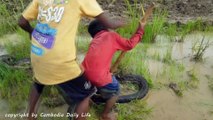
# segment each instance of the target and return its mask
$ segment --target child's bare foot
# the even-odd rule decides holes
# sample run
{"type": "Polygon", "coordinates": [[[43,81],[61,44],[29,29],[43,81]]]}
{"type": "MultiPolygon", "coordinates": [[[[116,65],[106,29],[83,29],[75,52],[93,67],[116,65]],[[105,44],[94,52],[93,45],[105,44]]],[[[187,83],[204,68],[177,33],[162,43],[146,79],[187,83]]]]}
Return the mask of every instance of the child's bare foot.
{"type": "Polygon", "coordinates": [[[118,114],[116,113],[112,113],[114,112],[107,114],[102,114],[99,120],[117,120],[118,114]]]}

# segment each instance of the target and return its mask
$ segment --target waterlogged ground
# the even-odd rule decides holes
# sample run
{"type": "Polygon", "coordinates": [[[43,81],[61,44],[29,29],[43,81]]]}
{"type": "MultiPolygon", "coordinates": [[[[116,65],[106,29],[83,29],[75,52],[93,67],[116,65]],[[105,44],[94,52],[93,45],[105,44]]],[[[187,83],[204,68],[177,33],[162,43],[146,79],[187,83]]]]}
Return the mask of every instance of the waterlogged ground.
{"type": "MultiPolygon", "coordinates": [[[[162,54],[167,52],[169,46],[170,47],[172,59],[184,67],[184,71],[176,68],[179,66],[174,64],[172,66],[157,60],[148,60],[146,61],[153,79],[158,87],[162,86],[164,87],[154,89],[150,91],[147,101],[150,106],[153,106],[153,111],[150,120],[209,120],[213,120],[213,91],[211,91],[208,85],[209,80],[213,78],[213,45],[210,46],[206,51],[204,55],[204,61],[198,63],[191,61],[192,53],[192,46],[196,41],[201,39],[202,37],[200,33],[197,33],[192,35],[187,36],[184,43],[172,43],[172,45],[168,45],[165,41],[166,38],[162,36],[159,36],[158,42],[148,49],[148,54],[155,54],[159,52],[162,54]],[[168,86],[168,81],[176,82],[177,83],[181,81],[189,81],[190,79],[188,74],[193,71],[194,76],[196,76],[198,80],[194,83],[195,88],[184,88],[187,89],[183,91],[183,97],[178,97],[168,86]],[[171,78],[176,77],[173,79],[171,78]]],[[[212,34],[205,34],[205,40],[213,41],[212,34]]]]}
{"type": "MultiPolygon", "coordinates": [[[[203,61],[199,62],[194,62],[192,59],[194,52],[192,49],[194,45],[197,41],[201,40],[203,35],[205,36],[205,42],[209,40],[213,44],[213,38],[212,33],[194,33],[189,35],[185,38],[184,42],[170,42],[168,38],[161,35],[157,37],[156,43],[152,44],[139,44],[136,49],[130,52],[130,54],[137,53],[139,58],[143,54],[144,54],[141,60],[135,62],[142,62],[147,68],[150,74],[154,84],[154,87],[150,91],[145,101],[147,102],[148,106],[152,108],[152,111],[147,120],[213,120],[213,91],[209,87],[209,81],[213,81],[213,45],[210,45],[208,49],[204,52],[203,61]],[[183,95],[181,96],[176,95],[174,91],[170,88],[168,86],[170,82],[176,83],[179,87],[183,95]],[[143,50],[144,52],[139,52],[143,50]]],[[[40,113],[60,113],[66,114],[67,104],[60,107],[52,108],[48,108],[43,106],[39,109],[40,113]]],[[[80,51],[78,57],[79,61],[83,60],[84,55],[82,54],[86,49],[81,42],[85,40],[88,44],[89,37],[79,37],[80,42],[78,44],[79,48],[84,50],[80,51]]],[[[8,107],[9,105],[6,100],[0,100],[0,115],[3,115],[9,111],[8,107]]],[[[7,53],[2,46],[6,38],[0,40],[0,55],[7,53]]],[[[13,41],[15,37],[12,34],[12,37],[6,36],[7,40],[13,41]]],[[[134,64],[134,58],[129,62],[134,64]]],[[[45,118],[44,120],[51,119],[53,118],[45,118]]],[[[141,67],[137,65],[136,67],[141,67]]],[[[23,112],[27,110],[22,110],[23,112]]],[[[140,110],[143,111],[143,108],[140,110]]]]}

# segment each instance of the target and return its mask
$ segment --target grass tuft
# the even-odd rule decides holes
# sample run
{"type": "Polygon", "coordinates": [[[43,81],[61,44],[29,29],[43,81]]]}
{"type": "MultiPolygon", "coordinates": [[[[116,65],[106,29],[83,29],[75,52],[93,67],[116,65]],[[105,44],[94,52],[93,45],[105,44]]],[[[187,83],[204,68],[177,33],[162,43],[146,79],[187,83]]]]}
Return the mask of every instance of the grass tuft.
{"type": "Polygon", "coordinates": [[[193,45],[192,49],[193,53],[193,60],[198,61],[202,61],[203,60],[203,56],[206,50],[211,44],[209,40],[205,41],[205,38],[204,35],[200,41],[196,41],[193,45]]]}
{"type": "Polygon", "coordinates": [[[30,48],[31,42],[29,36],[29,34],[20,29],[18,29],[17,32],[19,37],[15,39],[18,39],[16,43],[13,42],[15,41],[12,41],[8,42],[5,46],[5,48],[9,55],[10,54],[14,56],[14,57],[18,59],[25,58],[29,58],[30,54],[30,48]]]}
{"type": "Polygon", "coordinates": [[[27,71],[22,70],[9,68],[8,66],[2,63],[0,63],[0,89],[1,97],[8,100],[10,107],[9,105],[11,111],[16,111],[24,108],[24,104],[23,100],[25,100],[28,98],[28,94],[30,87],[31,79],[30,75],[25,72],[27,71]]]}
{"type": "MultiPolygon", "coordinates": [[[[118,112],[118,120],[146,120],[152,111],[152,108],[149,107],[145,101],[137,100],[135,101],[133,101],[127,104],[117,104],[115,109],[114,110],[117,114],[118,112]]],[[[94,120],[100,117],[100,115],[103,110],[104,106],[102,105],[93,105],[90,111],[91,115],[92,116],[87,119],[90,120],[94,120]]]]}
{"type": "Polygon", "coordinates": [[[146,25],[145,29],[145,33],[143,37],[143,41],[146,42],[151,43],[155,42],[156,38],[158,34],[162,33],[163,27],[166,20],[167,12],[165,11],[158,11],[153,15],[153,19],[151,23],[146,25]]]}

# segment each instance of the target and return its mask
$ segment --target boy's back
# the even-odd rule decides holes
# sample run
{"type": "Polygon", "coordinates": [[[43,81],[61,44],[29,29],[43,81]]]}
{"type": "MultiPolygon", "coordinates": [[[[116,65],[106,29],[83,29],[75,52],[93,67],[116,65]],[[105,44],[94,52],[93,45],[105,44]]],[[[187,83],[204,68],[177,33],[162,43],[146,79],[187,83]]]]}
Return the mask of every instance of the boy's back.
{"type": "Polygon", "coordinates": [[[96,85],[98,87],[103,86],[112,82],[112,74],[110,73],[110,69],[111,63],[114,53],[118,50],[122,50],[124,51],[129,50],[136,46],[136,45],[140,40],[143,34],[143,29],[138,29],[136,33],[134,34],[130,40],[127,40],[123,38],[118,34],[114,32],[111,32],[107,30],[102,30],[97,33],[94,37],[91,43],[88,51],[82,64],[84,68],[84,73],[88,80],[92,82],[92,84],[96,85]]]}

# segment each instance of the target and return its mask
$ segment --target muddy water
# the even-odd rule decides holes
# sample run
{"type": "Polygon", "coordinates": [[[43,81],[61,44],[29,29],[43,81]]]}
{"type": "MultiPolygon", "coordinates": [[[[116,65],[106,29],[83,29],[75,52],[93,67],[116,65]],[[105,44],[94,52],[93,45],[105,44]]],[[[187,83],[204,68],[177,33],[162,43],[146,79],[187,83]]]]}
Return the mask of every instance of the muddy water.
{"type": "MultiPolygon", "coordinates": [[[[208,86],[208,80],[205,76],[213,77],[213,46],[211,45],[207,50],[204,55],[204,61],[197,63],[191,61],[192,51],[192,46],[194,42],[202,38],[201,34],[194,34],[186,37],[185,43],[174,43],[171,45],[167,46],[167,43],[163,42],[167,38],[163,37],[159,37],[158,42],[147,51],[154,54],[158,50],[160,45],[160,52],[165,51],[162,53],[166,53],[165,47],[169,48],[170,47],[172,51],[172,59],[184,65],[186,69],[182,73],[183,77],[179,79],[189,79],[184,74],[188,71],[193,69],[199,79],[199,83],[198,88],[194,89],[189,89],[183,92],[183,97],[178,97],[172,90],[167,87],[164,87],[160,89],[154,89],[150,91],[149,96],[147,100],[148,104],[153,107],[153,111],[151,117],[150,115],[150,120],[213,120],[213,91],[210,90],[208,86]]],[[[162,73],[163,69],[167,69],[167,65],[161,62],[154,60],[149,60],[148,63],[149,70],[152,75],[153,80],[158,81],[163,81],[163,83],[167,83],[164,81],[169,81],[167,77],[162,77],[157,74],[162,73]]],[[[213,42],[212,34],[206,34],[206,40],[213,42]]],[[[167,70],[167,74],[171,74],[167,70]]]]}
{"type": "MultiPolygon", "coordinates": [[[[210,46],[207,50],[204,55],[204,61],[196,63],[191,60],[192,52],[192,45],[198,40],[202,38],[202,33],[196,33],[186,37],[185,42],[181,43],[175,42],[171,43],[165,36],[158,36],[155,44],[150,45],[147,51],[147,55],[154,55],[158,52],[161,60],[166,53],[166,52],[170,51],[171,53],[172,59],[178,63],[183,64],[184,68],[185,68],[183,72],[177,74],[183,74],[181,80],[188,80],[187,72],[193,69],[197,76],[199,80],[199,86],[195,89],[188,89],[183,92],[183,97],[179,97],[169,88],[167,86],[170,78],[169,77],[170,72],[166,71],[165,75],[161,76],[164,74],[164,69],[168,69],[169,65],[153,58],[147,59],[146,62],[148,66],[150,72],[156,88],[159,82],[163,84],[163,87],[157,88],[152,89],[149,93],[148,97],[146,100],[149,106],[153,107],[153,112],[151,113],[150,120],[213,120],[213,91],[210,90],[208,86],[208,80],[206,76],[210,76],[210,78],[213,78],[213,46],[210,46]]],[[[56,113],[60,112],[65,113],[67,108],[67,105],[55,108],[49,108],[41,106],[39,109],[40,112],[51,113],[51,112],[56,113]]],[[[4,114],[9,112],[8,107],[8,103],[4,100],[0,100],[0,115],[4,115],[4,114]]],[[[0,55],[7,53],[1,46],[5,44],[2,40],[6,40],[5,38],[0,40],[0,55]]],[[[212,33],[208,33],[210,34],[205,34],[207,41],[208,39],[213,43],[213,38],[212,33]]],[[[77,56],[80,61],[85,57],[81,54],[77,56]]],[[[10,38],[13,42],[13,40],[18,37],[14,35],[10,38]]]]}

